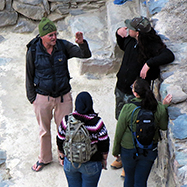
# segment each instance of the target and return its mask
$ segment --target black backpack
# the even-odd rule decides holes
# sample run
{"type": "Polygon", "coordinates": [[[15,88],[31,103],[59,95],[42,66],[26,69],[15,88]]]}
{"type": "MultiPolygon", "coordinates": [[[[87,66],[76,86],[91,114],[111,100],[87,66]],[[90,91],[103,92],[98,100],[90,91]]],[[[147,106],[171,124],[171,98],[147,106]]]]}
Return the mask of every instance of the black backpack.
{"type": "Polygon", "coordinates": [[[132,133],[134,141],[134,145],[136,149],[136,144],[137,144],[139,148],[146,149],[152,149],[153,147],[153,140],[155,133],[156,129],[154,117],[154,113],[152,111],[141,108],[141,106],[137,106],[133,111],[131,117],[131,127],[129,127],[129,128],[132,133]],[[135,133],[132,129],[133,123],[133,119],[134,113],[137,109],[141,109],[140,110],[138,113],[138,115],[136,121],[135,120],[136,125],[136,129],[135,133]]]}

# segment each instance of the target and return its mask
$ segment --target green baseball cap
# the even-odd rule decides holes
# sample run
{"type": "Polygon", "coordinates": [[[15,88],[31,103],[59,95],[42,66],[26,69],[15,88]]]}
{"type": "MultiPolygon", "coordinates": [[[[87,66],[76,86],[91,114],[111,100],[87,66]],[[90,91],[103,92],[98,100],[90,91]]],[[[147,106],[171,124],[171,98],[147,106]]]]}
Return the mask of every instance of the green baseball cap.
{"type": "Polygon", "coordinates": [[[151,29],[151,25],[149,20],[145,17],[141,16],[142,17],[136,17],[131,20],[130,19],[126,19],[125,21],[126,27],[130,29],[131,30],[138,31],[144,33],[146,33],[150,31],[151,29]]]}
{"type": "Polygon", "coordinates": [[[57,29],[55,25],[52,21],[45,17],[43,17],[40,22],[38,27],[39,29],[40,38],[42,36],[44,36],[49,33],[56,31],[57,31],[57,29]]]}

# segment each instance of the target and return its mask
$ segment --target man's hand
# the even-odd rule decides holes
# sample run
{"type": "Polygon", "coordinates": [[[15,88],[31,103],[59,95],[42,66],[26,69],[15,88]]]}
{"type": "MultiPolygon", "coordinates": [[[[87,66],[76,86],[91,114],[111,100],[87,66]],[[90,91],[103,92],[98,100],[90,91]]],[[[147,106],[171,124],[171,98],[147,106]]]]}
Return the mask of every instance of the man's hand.
{"type": "Polygon", "coordinates": [[[126,27],[122,27],[117,30],[117,34],[121,36],[123,38],[128,36],[128,28],[126,27]]]}
{"type": "Polygon", "coordinates": [[[77,32],[75,35],[75,42],[78,44],[83,44],[83,33],[81,32],[77,32]]]}
{"type": "Polygon", "coordinates": [[[140,75],[141,78],[144,79],[146,78],[148,70],[151,68],[145,63],[141,70],[140,75]]]}

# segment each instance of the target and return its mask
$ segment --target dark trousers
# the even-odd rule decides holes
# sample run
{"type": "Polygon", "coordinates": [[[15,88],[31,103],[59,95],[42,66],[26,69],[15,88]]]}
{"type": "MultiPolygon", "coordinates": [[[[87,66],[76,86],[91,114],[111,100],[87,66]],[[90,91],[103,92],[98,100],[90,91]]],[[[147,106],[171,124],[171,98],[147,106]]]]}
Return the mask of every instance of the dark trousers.
{"type": "Polygon", "coordinates": [[[116,102],[115,113],[115,117],[117,121],[120,113],[120,112],[124,105],[125,104],[129,103],[132,98],[134,98],[134,95],[126,94],[122,92],[117,88],[115,88],[115,96],[116,102]]]}
{"type": "Polygon", "coordinates": [[[134,149],[126,149],[122,147],[121,150],[121,156],[123,167],[125,171],[125,176],[124,187],[147,187],[147,181],[153,164],[158,155],[157,148],[149,150],[145,150],[138,148],[139,156],[135,156],[136,151],[135,147],[134,149]]]}

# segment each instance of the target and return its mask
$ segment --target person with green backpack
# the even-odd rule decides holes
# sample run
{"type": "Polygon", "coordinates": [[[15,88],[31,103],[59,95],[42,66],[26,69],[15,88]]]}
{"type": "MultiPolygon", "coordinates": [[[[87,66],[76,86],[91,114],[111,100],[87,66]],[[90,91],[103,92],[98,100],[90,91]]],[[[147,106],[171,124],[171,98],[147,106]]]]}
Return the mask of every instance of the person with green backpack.
{"type": "Polygon", "coordinates": [[[97,187],[101,175],[102,169],[106,169],[107,165],[107,160],[109,149],[110,139],[108,135],[107,129],[103,121],[93,109],[93,101],[91,95],[87,92],[83,91],[78,94],[75,101],[75,111],[71,114],[67,115],[63,118],[58,130],[57,141],[58,149],[60,153],[60,164],[64,166],[64,169],[68,183],[68,187],[97,187]],[[87,130],[90,141],[87,143],[87,130]],[[86,151],[86,149],[90,150],[89,146],[91,146],[91,151],[86,151]],[[87,146],[86,144],[91,144],[87,146]]]}
{"type": "MultiPolygon", "coordinates": [[[[157,146],[160,137],[158,132],[161,130],[167,130],[168,124],[168,115],[167,108],[172,100],[172,95],[168,94],[163,100],[163,103],[157,101],[152,91],[148,82],[145,79],[139,78],[135,80],[135,81],[132,87],[132,91],[135,97],[130,103],[124,105],[120,113],[116,128],[113,146],[112,154],[117,158],[121,156],[122,163],[125,173],[124,187],[146,187],[149,174],[151,170],[153,164],[158,155],[157,146]],[[137,109],[137,105],[141,107],[142,109],[150,111],[154,114],[155,131],[152,138],[152,142],[151,146],[140,146],[137,141],[139,138],[137,135],[136,138],[132,132],[137,132],[137,126],[139,122],[137,119],[140,109],[141,108],[137,109]]],[[[149,145],[151,141],[147,140],[147,145],[149,145]]],[[[145,131],[142,127],[141,132],[145,131]]],[[[149,120],[145,119],[146,123],[149,120]]],[[[144,143],[146,143],[145,139],[144,137],[144,143]]]]}

